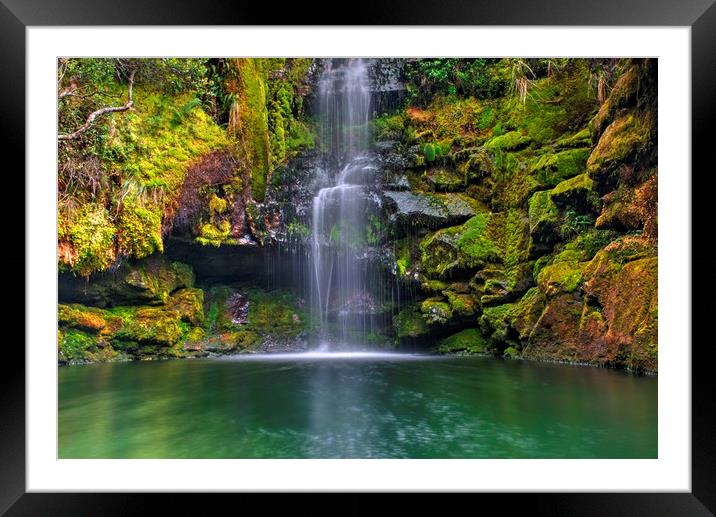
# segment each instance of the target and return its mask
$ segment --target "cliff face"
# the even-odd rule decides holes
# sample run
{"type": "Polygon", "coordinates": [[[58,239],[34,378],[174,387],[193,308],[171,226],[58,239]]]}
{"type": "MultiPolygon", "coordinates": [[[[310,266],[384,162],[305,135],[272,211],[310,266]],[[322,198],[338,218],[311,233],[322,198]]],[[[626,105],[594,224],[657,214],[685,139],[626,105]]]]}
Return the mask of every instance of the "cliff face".
{"type": "MultiPolygon", "coordinates": [[[[404,284],[413,284],[421,294],[394,319],[396,335],[403,342],[428,341],[442,338],[441,350],[485,350],[512,357],[582,362],[657,371],[657,256],[656,65],[654,61],[624,61],[613,65],[613,86],[601,104],[589,80],[595,76],[586,60],[571,60],[541,74],[528,74],[522,92],[479,99],[454,95],[435,98],[378,120],[379,135],[396,142],[393,151],[408,157],[408,168],[392,171],[392,184],[406,184],[409,192],[386,192],[388,215],[398,239],[391,242],[395,274],[404,284]],[[464,208],[457,217],[449,217],[458,204],[464,208]]],[[[497,75],[504,62],[492,65],[497,75]]],[[[515,60],[513,67],[529,66],[515,60]]]]}
{"type": "MultiPolygon", "coordinates": [[[[374,128],[380,176],[371,188],[382,209],[382,219],[371,220],[365,238],[382,281],[395,286],[400,300],[389,308],[391,323],[379,340],[401,347],[416,346],[448,352],[479,352],[514,357],[581,362],[657,371],[657,93],[655,60],[436,60],[378,61],[374,68],[376,118],[374,128]]],[[[265,264],[276,243],[301,251],[309,234],[311,198],[328,179],[309,108],[319,62],[308,59],[221,59],[213,60],[151,60],[150,64],[122,63],[122,67],[137,67],[133,109],[104,118],[79,139],[60,143],[58,261],[61,274],[59,324],[61,362],[186,355],[283,346],[311,330],[303,300],[284,291],[266,292],[265,264]],[[204,277],[217,280],[197,286],[191,266],[204,277]]],[[[115,60],[69,60],[61,85],[99,90],[106,97],[126,95],[126,76],[114,74],[115,60]]],[[[60,99],[60,130],[67,132],[97,106],[98,99],[71,95],[60,99]]]]}

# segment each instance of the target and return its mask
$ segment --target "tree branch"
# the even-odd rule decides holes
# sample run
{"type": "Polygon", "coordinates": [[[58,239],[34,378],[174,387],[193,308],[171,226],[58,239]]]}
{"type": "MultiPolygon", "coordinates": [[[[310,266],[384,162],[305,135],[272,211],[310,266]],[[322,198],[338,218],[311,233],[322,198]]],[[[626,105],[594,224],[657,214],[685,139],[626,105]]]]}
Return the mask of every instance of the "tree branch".
{"type": "MultiPolygon", "coordinates": [[[[58,140],[70,140],[78,138],[81,134],[91,127],[97,118],[108,113],[119,112],[125,111],[129,109],[133,106],[132,93],[133,84],[135,73],[134,69],[130,73],[128,80],[128,99],[126,105],[115,107],[105,107],[90,113],[85,122],[82,126],[72,133],[58,135],[58,140]]],[[[70,92],[60,97],[70,94],[70,92]]]]}

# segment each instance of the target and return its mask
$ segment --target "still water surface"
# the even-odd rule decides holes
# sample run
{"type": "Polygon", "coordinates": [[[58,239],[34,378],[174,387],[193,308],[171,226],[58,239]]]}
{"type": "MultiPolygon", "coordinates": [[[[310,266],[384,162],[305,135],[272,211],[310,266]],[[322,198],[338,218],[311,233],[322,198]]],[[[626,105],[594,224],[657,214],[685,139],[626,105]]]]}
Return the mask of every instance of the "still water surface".
{"type": "Polygon", "coordinates": [[[639,377],[606,369],[470,357],[444,357],[374,354],[307,354],[216,359],[101,364],[59,368],[59,456],[63,458],[657,458],[657,377],[639,377]]]}

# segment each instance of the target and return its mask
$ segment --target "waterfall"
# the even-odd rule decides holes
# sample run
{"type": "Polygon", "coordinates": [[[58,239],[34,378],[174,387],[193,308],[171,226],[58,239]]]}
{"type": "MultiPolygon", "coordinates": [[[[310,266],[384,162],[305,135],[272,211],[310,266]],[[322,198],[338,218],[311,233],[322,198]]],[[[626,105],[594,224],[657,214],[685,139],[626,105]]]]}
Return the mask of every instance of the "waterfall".
{"type": "Polygon", "coordinates": [[[362,343],[371,323],[371,315],[375,310],[375,303],[369,291],[366,255],[369,245],[367,239],[369,219],[376,210],[366,187],[373,181],[376,171],[370,151],[370,132],[371,96],[367,65],[362,59],[327,60],[319,85],[319,114],[321,122],[321,145],[333,170],[334,186],[321,189],[313,199],[311,245],[311,302],[314,321],[319,325],[322,348],[353,346],[362,343]]]}

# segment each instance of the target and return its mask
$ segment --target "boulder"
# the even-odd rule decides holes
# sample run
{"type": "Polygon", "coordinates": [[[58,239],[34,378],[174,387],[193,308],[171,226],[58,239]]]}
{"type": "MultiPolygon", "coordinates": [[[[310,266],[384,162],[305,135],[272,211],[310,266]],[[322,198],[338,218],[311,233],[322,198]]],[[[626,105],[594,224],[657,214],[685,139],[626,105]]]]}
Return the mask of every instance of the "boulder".
{"type": "Polygon", "coordinates": [[[408,232],[409,228],[420,227],[434,229],[459,224],[466,221],[475,214],[478,207],[475,201],[462,194],[419,194],[403,191],[385,191],[383,195],[385,207],[390,217],[395,223],[399,236],[408,232]]]}

